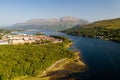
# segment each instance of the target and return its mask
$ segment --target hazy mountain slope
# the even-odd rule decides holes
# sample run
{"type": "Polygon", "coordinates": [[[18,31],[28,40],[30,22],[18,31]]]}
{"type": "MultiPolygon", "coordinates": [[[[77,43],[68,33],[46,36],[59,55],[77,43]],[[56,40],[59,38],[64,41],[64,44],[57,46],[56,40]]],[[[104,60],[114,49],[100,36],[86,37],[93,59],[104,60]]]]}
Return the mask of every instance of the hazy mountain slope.
{"type": "Polygon", "coordinates": [[[68,17],[57,18],[43,19],[32,19],[22,23],[19,23],[9,26],[9,28],[14,29],[33,29],[48,30],[62,30],[66,29],[71,28],[76,25],[78,24],[81,25],[88,24],[88,21],[74,17],[70,16],[66,16],[68,17]]]}
{"type": "Polygon", "coordinates": [[[107,40],[117,41],[120,42],[120,18],[116,18],[116,19],[105,20],[99,21],[89,24],[81,26],[79,25],[74,26],[74,28],[69,29],[62,31],[68,34],[81,36],[88,37],[92,37],[99,38],[107,40]]]}
{"type": "Polygon", "coordinates": [[[82,27],[86,28],[90,28],[91,27],[92,28],[97,27],[101,27],[109,29],[120,29],[120,18],[117,18],[115,19],[103,20],[95,22],[91,24],[85,25],[82,27]]]}

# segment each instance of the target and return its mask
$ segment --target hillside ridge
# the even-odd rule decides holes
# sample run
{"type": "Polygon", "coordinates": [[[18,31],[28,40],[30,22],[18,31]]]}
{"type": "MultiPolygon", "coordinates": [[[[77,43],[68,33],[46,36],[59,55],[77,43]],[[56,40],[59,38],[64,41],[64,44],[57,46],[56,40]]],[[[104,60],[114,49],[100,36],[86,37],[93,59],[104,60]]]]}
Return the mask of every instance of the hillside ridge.
{"type": "Polygon", "coordinates": [[[108,40],[120,42],[120,18],[116,18],[114,19],[104,20],[98,21],[85,25],[82,26],[78,25],[77,25],[72,28],[62,31],[63,32],[67,33],[67,34],[79,36],[88,37],[99,38],[104,40],[108,40]]]}

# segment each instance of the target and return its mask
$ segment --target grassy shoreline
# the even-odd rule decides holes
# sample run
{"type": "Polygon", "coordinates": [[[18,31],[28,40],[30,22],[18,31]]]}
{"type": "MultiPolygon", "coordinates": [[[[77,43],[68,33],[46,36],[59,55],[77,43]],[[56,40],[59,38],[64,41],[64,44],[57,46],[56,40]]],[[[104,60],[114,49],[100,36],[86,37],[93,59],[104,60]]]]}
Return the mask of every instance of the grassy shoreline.
{"type": "MultiPolygon", "coordinates": [[[[53,64],[47,69],[37,76],[35,77],[28,77],[20,80],[57,80],[57,79],[66,77],[71,74],[79,72],[84,72],[86,70],[86,66],[84,62],[81,60],[79,54],[80,56],[80,51],[76,51],[78,52],[74,52],[74,57],[72,58],[67,58],[61,59],[57,61],[53,64]]],[[[66,48],[69,48],[71,46],[72,42],[70,43],[68,43],[66,48]]]]}

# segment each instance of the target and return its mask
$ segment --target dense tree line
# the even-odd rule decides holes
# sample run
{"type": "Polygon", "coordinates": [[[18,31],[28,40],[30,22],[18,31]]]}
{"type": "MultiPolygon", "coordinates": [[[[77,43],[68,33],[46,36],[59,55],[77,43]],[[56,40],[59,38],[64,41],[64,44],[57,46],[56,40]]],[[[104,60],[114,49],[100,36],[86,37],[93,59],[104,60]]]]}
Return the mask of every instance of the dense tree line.
{"type": "Polygon", "coordinates": [[[0,80],[10,80],[16,77],[23,76],[34,76],[45,70],[49,67],[55,62],[58,60],[65,58],[70,58],[74,56],[73,52],[69,50],[67,50],[64,46],[64,42],[62,43],[53,44],[51,43],[52,44],[42,45],[34,45],[30,44],[24,45],[1,45],[0,48],[0,80]]]}
{"type": "Polygon", "coordinates": [[[76,29],[72,30],[74,29],[69,29],[65,31],[64,32],[68,34],[73,35],[79,36],[88,37],[101,38],[102,39],[115,41],[120,42],[120,29],[113,29],[99,28],[80,28],[78,29],[74,30],[76,29]]]}

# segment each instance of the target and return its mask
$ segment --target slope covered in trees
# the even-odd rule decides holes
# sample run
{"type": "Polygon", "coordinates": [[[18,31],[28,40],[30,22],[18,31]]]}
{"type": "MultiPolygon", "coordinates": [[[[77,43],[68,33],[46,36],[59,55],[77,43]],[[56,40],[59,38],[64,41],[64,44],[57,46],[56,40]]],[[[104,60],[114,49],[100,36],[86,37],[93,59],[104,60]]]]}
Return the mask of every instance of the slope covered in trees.
{"type": "Polygon", "coordinates": [[[81,26],[77,25],[73,28],[62,31],[68,34],[80,36],[87,37],[92,37],[99,38],[107,40],[117,41],[120,42],[120,18],[116,18],[118,19],[104,20],[95,22],[87,25],[81,26]]]}
{"type": "Polygon", "coordinates": [[[47,69],[47,68],[51,66],[51,64],[52,64],[58,60],[65,58],[72,58],[74,55],[72,51],[68,50],[65,48],[65,44],[69,43],[70,41],[67,39],[65,39],[63,43],[52,44],[44,45],[36,45],[32,44],[34,45],[29,44],[23,45],[1,45],[0,48],[0,80],[9,80],[13,79],[17,77],[24,76],[35,76],[39,74],[43,71],[47,69]]]}

